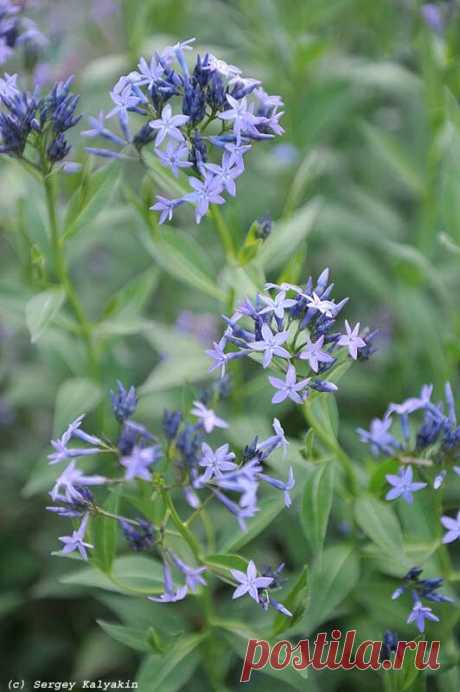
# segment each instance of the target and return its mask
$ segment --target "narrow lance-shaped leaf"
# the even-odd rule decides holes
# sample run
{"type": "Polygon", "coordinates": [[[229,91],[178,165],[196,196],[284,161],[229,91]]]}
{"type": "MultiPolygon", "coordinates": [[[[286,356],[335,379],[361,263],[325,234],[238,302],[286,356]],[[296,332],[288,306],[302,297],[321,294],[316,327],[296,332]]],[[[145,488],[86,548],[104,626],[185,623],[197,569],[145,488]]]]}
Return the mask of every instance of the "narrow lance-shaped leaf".
{"type": "Polygon", "coordinates": [[[65,297],[64,289],[59,287],[44,291],[32,297],[26,305],[25,311],[26,323],[30,333],[32,343],[36,343],[57,315],[64,301],[65,297]]]}

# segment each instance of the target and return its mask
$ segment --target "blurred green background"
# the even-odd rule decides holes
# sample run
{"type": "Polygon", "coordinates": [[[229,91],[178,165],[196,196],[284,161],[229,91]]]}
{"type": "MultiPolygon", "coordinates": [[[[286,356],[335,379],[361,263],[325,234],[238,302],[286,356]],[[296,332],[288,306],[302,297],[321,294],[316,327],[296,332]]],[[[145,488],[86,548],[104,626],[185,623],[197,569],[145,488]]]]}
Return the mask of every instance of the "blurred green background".
{"type": "MultiPolygon", "coordinates": [[[[338,296],[351,296],[347,317],[381,329],[378,354],[366,365],[351,369],[337,394],[341,439],[358,461],[370,463],[354,432],[357,425],[367,427],[373,415],[382,415],[388,403],[416,393],[423,382],[434,383],[438,393],[447,378],[458,392],[460,256],[460,69],[460,13],[456,2],[439,3],[444,25],[435,29],[424,20],[421,3],[414,0],[191,0],[64,0],[32,3],[31,13],[50,42],[40,57],[39,75],[43,81],[76,75],[75,91],[81,94],[81,111],[90,115],[110,108],[108,91],[120,75],[134,68],[140,55],[149,56],[155,48],[196,35],[199,51],[209,50],[262,81],[268,93],[279,93],[285,101],[285,136],[252,152],[235,200],[225,205],[224,215],[240,242],[255,218],[268,213],[275,219],[274,234],[295,222],[302,233],[289,235],[270,264],[270,279],[277,279],[285,264],[305,277],[330,267],[338,296]]],[[[134,679],[141,656],[113,640],[96,624],[96,619],[146,622],[156,618],[174,623],[174,610],[161,611],[140,601],[60,582],[69,563],[50,556],[63,529],[58,520],[44,511],[49,480],[43,475],[50,436],[66,424],[65,407],[72,381],[86,376],[80,344],[52,327],[37,344],[31,344],[24,318],[24,306],[34,293],[33,266],[46,251],[46,216],[40,192],[13,161],[0,161],[0,444],[3,498],[0,511],[2,679],[76,679],[95,677],[134,679]],[[24,244],[24,231],[36,248],[35,256],[24,244]]],[[[104,367],[99,389],[84,390],[93,405],[113,386],[116,378],[142,386],[140,417],[155,429],[164,406],[180,405],[186,395],[181,381],[206,380],[206,361],[198,361],[195,374],[179,372],[162,354],[179,329],[204,345],[223,328],[219,316],[226,307],[204,292],[191,288],[179,274],[159,266],[146,247],[144,222],[131,206],[123,187],[151,200],[155,190],[142,182],[142,171],[128,163],[116,184],[111,180],[99,201],[99,210],[69,245],[68,256],[79,292],[92,320],[100,320],[104,344],[104,367]],[[146,331],[138,325],[144,319],[160,323],[165,329],[146,331]]],[[[244,418],[246,410],[256,411],[249,424],[265,430],[272,411],[265,383],[258,370],[248,368],[250,379],[239,377],[225,415],[244,418]]],[[[179,242],[192,242],[212,279],[223,287],[235,279],[222,272],[223,256],[211,222],[177,228],[179,242]]],[[[264,535],[260,556],[282,555],[295,571],[300,546],[305,550],[295,516],[284,513],[264,535]]],[[[341,690],[382,689],[373,677],[329,674],[307,683],[304,689],[341,690]]],[[[305,435],[305,424],[300,414],[285,408],[283,421],[292,437],[305,435]]],[[[280,682],[258,676],[251,689],[281,689],[280,682]]],[[[184,689],[209,689],[201,672],[184,689]]],[[[84,160],[83,142],[75,138],[73,159],[84,160]]],[[[71,195],[74,184],[70,176],[64,183],[62,203],[71,195]]],[[[19,57],[4,66],[8,72],[23,71],[19,57]]],[[[376,632],[385,628],[384,617],[375,615],[376,632]]],[[[112,432],[106,417],[105,433],[112,432]]]]}

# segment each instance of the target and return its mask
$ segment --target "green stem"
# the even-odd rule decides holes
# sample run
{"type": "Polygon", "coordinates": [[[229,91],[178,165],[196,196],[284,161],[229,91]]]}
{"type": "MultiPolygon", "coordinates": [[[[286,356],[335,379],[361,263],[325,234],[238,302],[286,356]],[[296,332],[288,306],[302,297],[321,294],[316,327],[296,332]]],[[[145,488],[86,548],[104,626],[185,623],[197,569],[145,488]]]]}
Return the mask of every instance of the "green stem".
{"type": "Polygon", "coordinates": [[[202,563],[201,551],[200,547],[195,537],[186,524],[181,519],[176,509],[170,494],[165,489],[161,489],[161,495],[164,502],[170,513],[171,519],[179,532],[190,548],[194,556],[198,562],[202,563]]]}
{"type": "Polygon", "coordinates": [[[341,464],[348,479],[350,491],[353,496],[356,496],[358,489],[357,479],[355,469],[352,460],[340,446],[337,440],[331,438],[328,434],[324,432],[322,428],[316,424],[314,417],[309,415],[308,410],[306,412],[307,419],[315,434],[328,449],[336,455],[341,464]]]}
{"type": "Polygon", "coordinates": [[[210,212],[221,240],[227,260],[233,262],[236,258],[236,253],[232,236],[229,228],[224,219],[218,206],[211,204],[210,207],[210,212]]]}
{"type": "Polygon", "coordinates": [[[97,377],[98,370],[97,359],[92,339],[91,326],[85,314],[69,275],[66,264],[62,239],[60,234],[56,210],[56,204],[55,191],[52,177],[44,175],[43,179],[46,196],[46,201],[51,233],[51,241],[53,260],[53,265],[55,274],[65,291],[69,303],[73,311],[80,328],[80,331],[85,343],[91,372],[97,377]]]}

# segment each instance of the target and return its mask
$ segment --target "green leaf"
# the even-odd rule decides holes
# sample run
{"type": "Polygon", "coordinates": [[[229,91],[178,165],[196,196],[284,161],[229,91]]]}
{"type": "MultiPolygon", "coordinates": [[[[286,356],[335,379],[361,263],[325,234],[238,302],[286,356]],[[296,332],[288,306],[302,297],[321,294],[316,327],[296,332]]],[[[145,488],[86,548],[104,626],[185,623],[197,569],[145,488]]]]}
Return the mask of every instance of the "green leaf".
{"type": "Polygon", "coordinates": [[[397,558],[403,551],[403,538],[401,528],[395,512],[389,503],[383,502],[369,495],[358,498],[355,504],[355,517],[358,524],[367,537],[372,541],[385,553],[393,555],[397,558]]]}
{"type": "Polygon", "coordinates": [[[193,287],[220,301],[225,300],[225,296],[216,284],[214,279],[209,270],[209,258],[193,238],[185,233],[163,227],[154,239],[145,232],[142,237],[145,247],[150,254],[158,263],[162,269],[171,275],[174,279],[193,287]]]}
{"type": "Polygon", "coordinates": [[[56,398],[53,430],[55,436],[61,435],[68,425],[77,417],[94,409],[102,398],[102,392],[100,386],[91,380],[86,378],[73,378],[65,381],[59,388],[56,398]]]}
{"type": "Polygon", "coordinates": [[[272,232],[258,253],[257,260],[267,272],[281,266],[290,258],[295,250],[304,243],[307,237],[312,230],[320,209],[320,203],[318,199],[314,199],[295,213],[292,217],[284,221],[277,222],[273,226],[272,232]]]}
{"type": "Polygon", "coordinates": [[[115,558],[110,575],[102,573],[99,569],[90,566],[80,569],[76,572],[64,575],[61,579],[61,583],[100,588],[121,593],[144,595],[157,594],[163,592],[163,574],[162,565],[156,560],[138,555],[115,558]]]}
{"type": "Polygon", "coordinates": [[[206,556],[204,562],[212,568],[223,569],[225,572],[231,569],[235,569],[246,572],[248,564],[248,560],[238,555],[229,553],[225,554],[211,554],[206,556]]]}
{"type": "Polygon", "coordinates": [[[27,303],[25,309],[25,313],[26,323],[30,333],[32,343],[36,343],[57,315],[65,299],[65,293],[63,288],[56,288],[54,289],[49,289],[38,294],[31,298],[27,303]]]}
{"type": "Polygon", "coordinates": [[[109,206],[110,201],[117,188],[120,176],[120,168],[117,162],[113,162],[96,171],[92,171],[89,167],[84,170],[79,188],[75,192],[70,200],[64,222],[65,231],[64,235],[66,239],[74,235],[84,227],[88,227],[101,210],[109,206]]]}
{"type": "Polygon", "coordinates": [[[154,655],[147,658],[141,668],[137,680],[141,692],[174,692],[185,688],[185,684],[192,675],[199,662],[197,648],[206,635],[198,634],[183,636],[164,656],[154,655]]]}
{"type": "Polygon", "coordinates": [[[284,508],[284,503],[283,494],[281,493],[274,497],[266,497],[262,499],[259,505],[259,510],[253,519],[248,520],[247,530],[242,533],[239,529],[235,529],[230,536],[225,539],[223,544],[219,550],[223,553],[238,550],[258,536],[275,518],[284,508]]]}
{"type": "MultiPolygon", "coordinates": [[[[109,574],[116,554],[119,529],[118,522],[112,518],[99,514],[91,518],[91,538],[94,548],[91,552],[91,562],[105,573],[109,574]]],[[[120,493],[120,488],[118,488],[112,492],[103,506],[104,510],[114,514],[118,513],[120,493]]]]}
{"type": "Polygon", "coordinates": [[[155,368],[139,390],[141,395],[156,391],[160,391],[172,387],[198,381],[206,377],[209,371],[210,361],[209,357],[205,354],[203,346],[193,336],[183,334],[175,328],[156,322],[150,322],[150,328],[143,333],[161,356],[165,356],[155,368]]]}
{"type": "Polygon", "coordinates": [[[351,546],[341,545],[327,548],[316,560],[312,570],[310,593],[314,596],[310,599],[308,607],[303,616],[295,627],[295,631],[306,630],[310,632],[315,630],[319,625],[332,617],[336,609],[355,587],[359,581],[360,571],[358,555],[351,546]]]}
{"type": "Polygon", "coordinates": [[[302,501],[301,522],[304,533],[313,551],[316,552],[322,550],[326,534],[332,504],[334,487],[335,465],[334,461],[329,461],[318,466],[311,474],[306,483],[302,501]]]}
{"type": "Polygon", "coordinates": [[[411,156],[405,151],[397,139],[383,130],[368,124],[363,124],[362,128],[374,155],[380,158],[392,173],[396,175],[402,183],[406,185],[411,192],[418,195],[423,193],[425,184],[419,172],[424,169],[419,166],[417,161],[412,160],[411,156]]]}
{"type": "Polygon", "coordinates": [[[160,272],[155,268],[150,268],[131,280],[111,297],[104,311],[104,319],[109,318],[113,318],[116,316],[117,320],[121,319],[125,316],[132,321],[133,315],[140,315],[147,302],[158,284],[160,272]]]}
{"type": "Polygon", "coordinates": [[[280,613],[276,615],[273,625],[272,636],[274,637],[289,628],[297,622],[303,614],[308,604],[310,596],[309,589],[309,570],[307,565],[305,565],[296,581],[287,596],[283,600],[283,604],[293,615],[292,619],[288,618],[280,613]]]}
{"type": "Polygon", "coordinates": [[[114,640],[139,652],[150,652],[151,648],[147,640],[146,632],[143,630],[128,626],[105,622],[104,620],[97,620],[98,625],[114,640]]]}

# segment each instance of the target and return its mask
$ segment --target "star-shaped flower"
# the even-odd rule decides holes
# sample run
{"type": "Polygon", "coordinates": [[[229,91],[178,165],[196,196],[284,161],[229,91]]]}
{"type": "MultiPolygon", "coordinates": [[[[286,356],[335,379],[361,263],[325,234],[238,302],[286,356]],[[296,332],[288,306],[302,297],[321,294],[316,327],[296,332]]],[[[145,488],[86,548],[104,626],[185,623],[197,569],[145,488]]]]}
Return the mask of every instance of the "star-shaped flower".
{"type": "Polygon", "coordinates": [[[125,75],[118,80],[110,94],[115,106],[106,117],[108,119],[118,114],[122,122],[127,126],[128,118],[128,111],[138,106],[142,99],[138,92],[134,91],[132,82],[125,75]]]}
{"type": "Polygon", "coordinates": [[[62,474],[57,479],[50,493],[51,498],[55,501],[63,492],[66,500],[70,502],[81,496],[76,486],[95,485],[101,485],[106,483],[107,479],[103,476],[91,475],[90,476],[84,475],[82,471],[76,467],[75,462],[71,462],[62,474]]]}
{"type": "Polygon", "coordinates": [[[369,431],[359,428],[357,430],[359,436],[362,442],[366,444],[370,444],[373,454],[377,455],[379,454],[392,455],[400,446],[399,442],[396,439],[389,431],[392,425],[392,421],[391,417],[386,417],[382,420],[376,418],[372,420],[369,431]]]}
{"type": "Polygon", "coordinates": [[[204,428],[207,433],[210,433],[215,427],[220,428],[227,428],[228,424],[222,419],[218,417],[212,409],[208,409],[201,401],[194,401],[191,414],[201,419],[204,428]]]}
{"type": "Polygon", "coordinates": [[[87,513],[83,518],[78,530],[73,532],[71,536],[65,536],[58,538],[64,545],[62,552],[64,555],[78,550],[82,558],[87,561],[88,557],[86,548],[93,548],[94,546],[88,543],[84,542],[84,539],[89,517],[87,513]]]}
{"type": "Polygon", "coordinates": [[[289,308],[295,305],[296,301],[293,299],[287,299],[285,290],[281,290],[275,297],[274,299],[269,296],[260,295],[260,299],[266,304],[266,307],[261,310],[259,314],[263,314],[273,312],[276,317],[280,320],[284,318],[284,313],[285,309],[289,308]]]}
{"type": "Polygon", "coordinates": [[[235,454],[229,451],[229,443],[225,444],[214,450],[205,442],[202,445],[202,451],[203,455],[198,464],[206,468],[205,473],[199,479],[201,483],[206,483],[214,477],[218,478],[226,471],[231,471],[237,468],[236,464],[232,461],[235,459],[235,454]]]}
{"type": "Polygon", "coordinates": [[[161,458],[162,454],[159,446],[155,445],[148,447],[141,447],[135,446],[129,456],[123,457],[120,461],[121,465],[125,467],[125,480],[131,480],[138,478],[149,481],[151,480],[151,475],[149,469],[150,466],[161,458]]]}
{"type": "Polygon", "coordinates": [[[246,574],[238,570],[231,569],[230,571],[235,580],[240,584],[235,590],[233,594],[233,599],[239,598],[247,593],[259,604],[259,600],[258,589],[264,589],[272,583],[273,579],[272,577],[257,577],[257,570],[254,562],[251,560],[248,565],[246,574]]]}
{"type": "Polygon", "coordinates": [[[231,162],[231,153],[224,153],[221,166],[211,163],[205,165],[206,169],[210,171],[214,176],[215,180],[232,196],[235,196],[236,190],[235,179],[239,177],[244,171],[244,164],[241,160],[240,164],[231,162]]]}
{"type": "Polygon", "coordinates": [[[313,291],[312,296],[301,294],[307,301],[307,306],[318,311],[323,314],[327,317],[332,318],[335,305],[333,301],[323,300],[313,291]]]}
{"type": "Polygon", "coordinates": [[[350,357],[356,361],[358,353],[358,349],[366,346],[366,342],[359,336],[360,323],[357,323],[353,329],[350,326],[347,320],[345,320],[346,334],[341,336],[337,342],[337,346],[347,346],[350,357]]]}
{"type": "Polygon", "coordinates": [[[160,212],[160,216],[159,223],[162,224],[168,221],[172,220],[175,208],[182,204],[184,200],[180,198],[172,200],[159,195],[156,195],[156,203],[150,207],[150,209],[156,211],[160,212]]]}
{"type": "Polygon", "coordinates": [[[223,112],[219,113],[218,117],[223,120],[228,120],[233,121],[233,130],[239,144],[242,133],[246,132],[258,134],[255,126],[260,123],[265,121],[265,118],[256,116],[249,109],[246,97],[244,97],[238,100],[227,93],[227,100],[232,108],[223,112]]]}
{"type": "Polygon", "coordinates": [[[251,342],[250,345],[251,350],[264,352],[263,361],[263,368],[267,368],[271,363],[273,356],[278,356],[282,358],[289,359],[291,353],[281,346],[288,339],[288,331],[285,331],[274,334],[267,324],[263,324],[261,329],[262,335],[262,340],[251,342]]]}
{"type": "Polygon", "coordinates": [[[131,72],[129,75],[129,79],[141,86],[145,85],[149,91],[155,82],[163,76],[164,70],[163,66],[159,62],[157,56],[154,55],[149,62],[143,57],[141,57],[138,66],[138,71],[131,72]]]}
{"type": "Polygon", "coordinates": [[[173,115],[171,105],[167,104],[162,110],[160,119],[153,120],[149,122],[150,127],[158,131],[155,142],[157,148],[167,136],[181,142],[185,139],[179,128],[189,121],[189,116],[183,115],[181,114],[173,115]]]}
{"type": "Polygon", "coordinates": [[[180,587],[176,590],[173,581],[170,567],[165,561],[163,564],[164,593],[157,597],[149,596],[148,599],[155,602],[163,603],[176,602],[184,599],[189,591],[187,585],[180,587]]]}
{"type": "Polygon", "coordinates": [[[439,621],[439,618],[433,614],[432,609],[423,605],[420,600],[416,600],[413,608],[407,619],[407,623],[415,622],[420,633],[423,633],[425,629],[425,620],[435,621],[439,621]]]}
{"type": "Polygon", "coordinates": [[[300,359],[308,361],[310,366],[315,373],[317,373],[319,368],[319,363],[331,363],[335,360],[330,354],[322,350],[324,342],[324,336],[319,337],[316,342],[312,342],[309,336],[306,340],[305,347],[299,355],[300,359]]]}
{"type": "Polygon", "coordinates": [[[188,168],[192,166],[192,162],[188,160],[189,152],[187,145],[184,143],[180,143],[177,145],[170,141],[166,146],[166,150],[162,150],[158,148],[155,149],[155,153],[164,165],[171,169],[174,176],[178,177],[181,168],[188,168]]]}
{"type": "Polygon", "coordinates": [[[460,510],[457,515],[456,519],[452,518],[448,516],[442,516],[441,521],[442,525],[447,529],[442,542],[446,544],[454,541],[460,538],[460,510]]]}
{"type": "Polygon", "coordinates": [[[293,365],[289,365],[286,375],[286,379],[284,380],[270,376],[269,380],[273,387],[279,391],[275,393],[272,399],[272,403],[280,403],[287,398],[299,404],[303,403],[305,396],[300,396],[299,392],[305,389],[309,382],[309,378],[297,382],[297,376],[295,368],[293,365]]]}
{"type": "Polygon", "coordinates": [[[189,182],[194,191],[184,196],[184,200],[192,203],[195,207],[195,212],[196,222],[200,223],[201,219],[208,211],[210,203],[220,205],[225,203],[225,199],[221,195],[223,187],[219,180],[210,174],[206,174],[203,181],[195,177],[190,177],[189,182]]]}
{"type": "Polygon", "coordinates": [[[426,487],[428,483],[422,482],[413,482],[413,470],[411,466],[406,467],[408,468],[401,468],[397,475],[391,474],[385,476],[387,480],[393,487],[386,495],[385,499],[392,500],[402,497],[407,503],[412,504],[413,502],[413,493],[426,487]]]}

